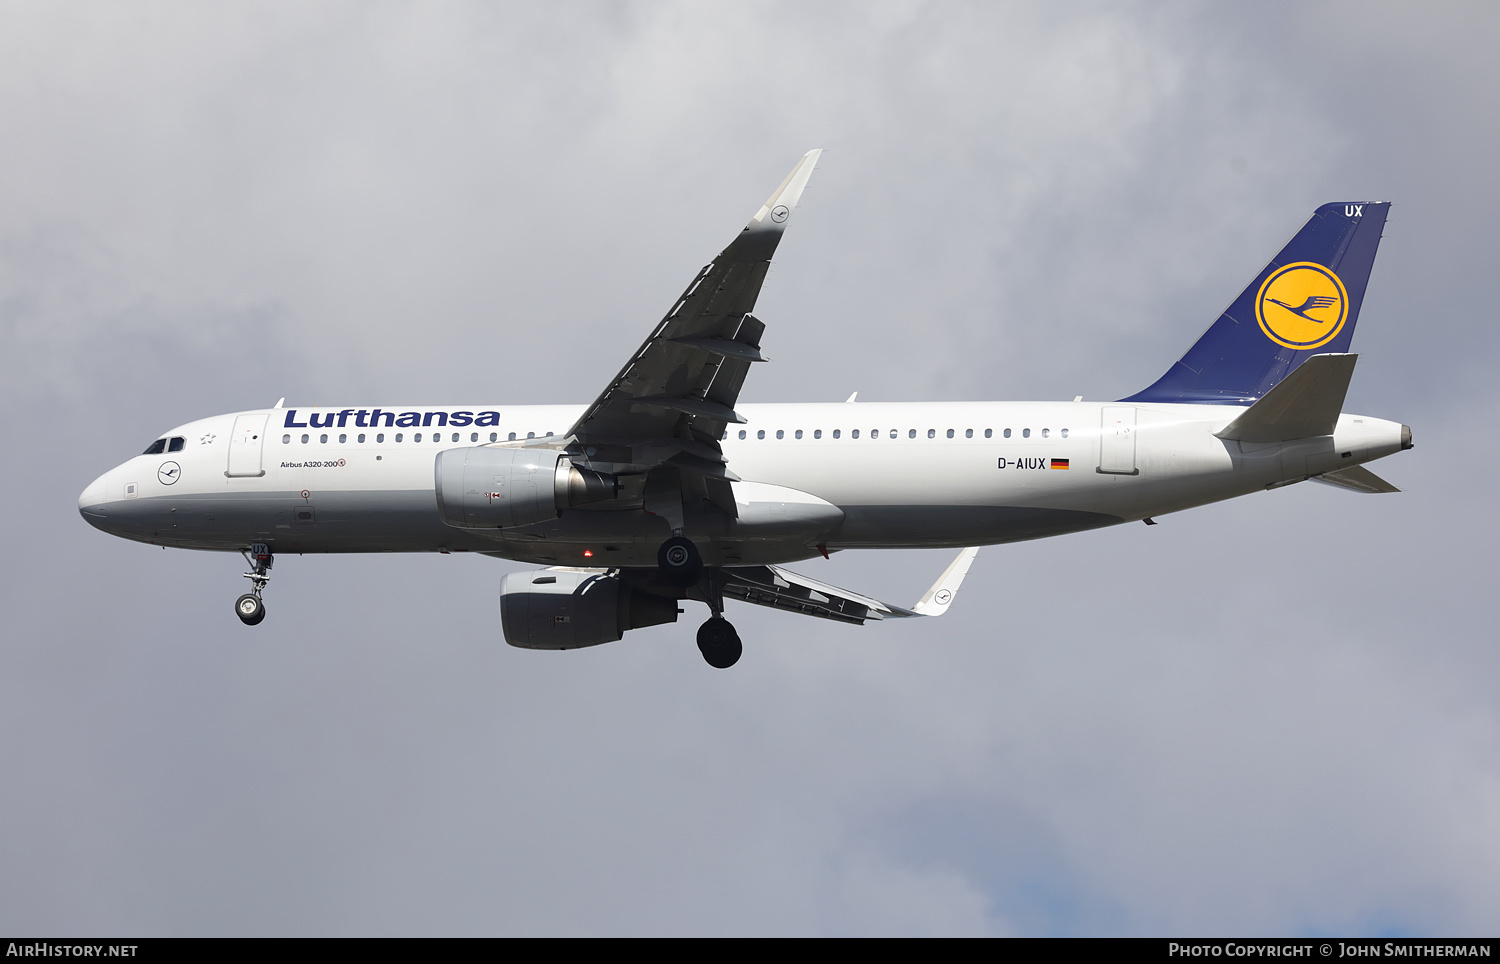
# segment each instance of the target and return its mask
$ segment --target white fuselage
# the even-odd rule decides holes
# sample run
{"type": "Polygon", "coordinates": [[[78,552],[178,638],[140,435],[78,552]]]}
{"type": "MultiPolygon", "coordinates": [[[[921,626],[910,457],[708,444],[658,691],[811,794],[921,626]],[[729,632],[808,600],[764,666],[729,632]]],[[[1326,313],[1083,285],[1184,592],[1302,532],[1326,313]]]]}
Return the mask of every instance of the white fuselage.
{"type": "MultiPolygon", "coordinates": [[[[1030,539],[1164,514],[1367,462],[1401,450],[1403,427],[1397,422],[1342,414],[1333,436],[1257,445],[1219,439],[1213,435],[1246,409],[1241,406],[1062,402],[742,404],[747,424],[732,426],[721,443],[730,470],[751,485],[736,484],[736,501],[786,506],[800,500],[837,507],[843,519],[816,532],[738,529],[720,512],[687,510],[684,533],[699,544],[709,565],[778,563],[845,548],[959,547],[1030,539]]],[[[190,548],[236,550],[264,541],[276,552],[477,551],[548,565],[650,566],[672,527],[635,500],[566,510],[554,521],[508,529],[462,529],[442,523],[435,499],[434,461],[444,449],[563,436],[584,406],[384,406],[379,409],[273,409],[229,414],[188,423],[163,436],[183,439],[180,450],[135,457],[97,478],[80,497],[80,512],[97,528],[138,541],[190,548]]]]}

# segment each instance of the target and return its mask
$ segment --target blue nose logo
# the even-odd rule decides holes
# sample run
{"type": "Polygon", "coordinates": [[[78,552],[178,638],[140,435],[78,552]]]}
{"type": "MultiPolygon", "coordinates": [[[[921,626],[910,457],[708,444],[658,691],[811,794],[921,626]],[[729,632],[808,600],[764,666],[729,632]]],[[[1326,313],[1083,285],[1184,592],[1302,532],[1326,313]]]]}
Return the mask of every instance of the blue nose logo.
{"type": "Polygon", "coordinates": [[[175,483],[180,477],[181,470],[179,464],[174,461],[170,461],[162,463],[158,470],[158,481],[165,485],[170,485],[175,483]]]}

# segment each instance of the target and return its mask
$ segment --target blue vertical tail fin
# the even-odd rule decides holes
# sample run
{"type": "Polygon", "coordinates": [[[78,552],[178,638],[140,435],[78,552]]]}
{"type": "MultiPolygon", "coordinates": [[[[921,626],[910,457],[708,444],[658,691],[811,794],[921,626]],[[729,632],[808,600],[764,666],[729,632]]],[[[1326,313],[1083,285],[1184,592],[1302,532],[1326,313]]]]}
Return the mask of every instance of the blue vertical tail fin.
{"type": "Polygon", "coordinates": [[[1389,202],[1336,202],[1322,205],[1270,263],[1256,277],[1177,363],[1150,387],[1121,401],[1243,404],[1257,400],[1313,354],[1347,353],[1389,208],[1389,202]]]}

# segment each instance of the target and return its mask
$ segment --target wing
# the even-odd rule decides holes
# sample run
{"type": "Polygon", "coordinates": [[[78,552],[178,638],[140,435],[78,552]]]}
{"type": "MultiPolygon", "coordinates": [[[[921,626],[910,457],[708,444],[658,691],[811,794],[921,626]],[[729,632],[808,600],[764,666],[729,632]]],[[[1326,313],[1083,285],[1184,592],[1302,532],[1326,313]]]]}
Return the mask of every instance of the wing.
{"type": "MultiPolygon", "coordinates": [[[[764,325],[751,314],[778,242],[822,151],[809,151],[734,240],[701,271],[638,350],[567,433],[591,451],[590,460],[598,469],[618,474],[643,473],[664,465],[683,473],[722,483],[737,478],[725,468],[719,441],[728,424],[745,421],[733,410],[751,363],[766,360],[758,350],[764,325]]],[[[723,484],[705,495],[731,512],[734,501],[723,484]]],[[[668,488],[678,488],[676,480],[667,479],[668,488]]]]}
{"type": "MultiPolygon", "coordinates": [[[[724,597],[773,608],[859,625],[868,620],[882,620],[889,617],[940,616],[951,606],[978,552],[978,546],[962,549],[939,578],[910,609],[898,606],[797,574],[778,566],[727,567],[718,570],[723,581],[720,590],[724,597]]],[[[649,587],[649,579],[631,571],[586,567],[552,566],[545,571],[599,573],[619,572],[623,577],[637,576],[640,589],[649,587]]],[[[481,553],[498,558],[506,558],[499,553],[481,553]]],[[[702,595],[690,595],[701,600],[702,595]]]]}
{"type": "Polygon", "coordinates": [[[773,566],[727,568],[722,570],[727,581],[721,589],[725,597],[755,604],[858,625],[872,619],[879,620],[890,617],[935,616],[945,613],[953,601],[978,551],[977,546],[963,550],[919,601],[909,609],[846,590],[773,566]]]}

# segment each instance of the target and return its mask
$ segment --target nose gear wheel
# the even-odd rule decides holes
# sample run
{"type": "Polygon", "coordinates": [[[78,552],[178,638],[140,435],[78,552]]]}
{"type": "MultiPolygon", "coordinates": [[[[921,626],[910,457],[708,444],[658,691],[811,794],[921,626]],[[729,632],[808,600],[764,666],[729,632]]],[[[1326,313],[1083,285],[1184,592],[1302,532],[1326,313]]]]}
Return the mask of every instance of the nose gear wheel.
{"type": "Polygon", "coordinates": [[[235,606],[236,613],[243,623],[251,626],[259,624],[265,618],[265,608],[261,598],[251,593],[242,594],[236,601],[235,606]]]}

